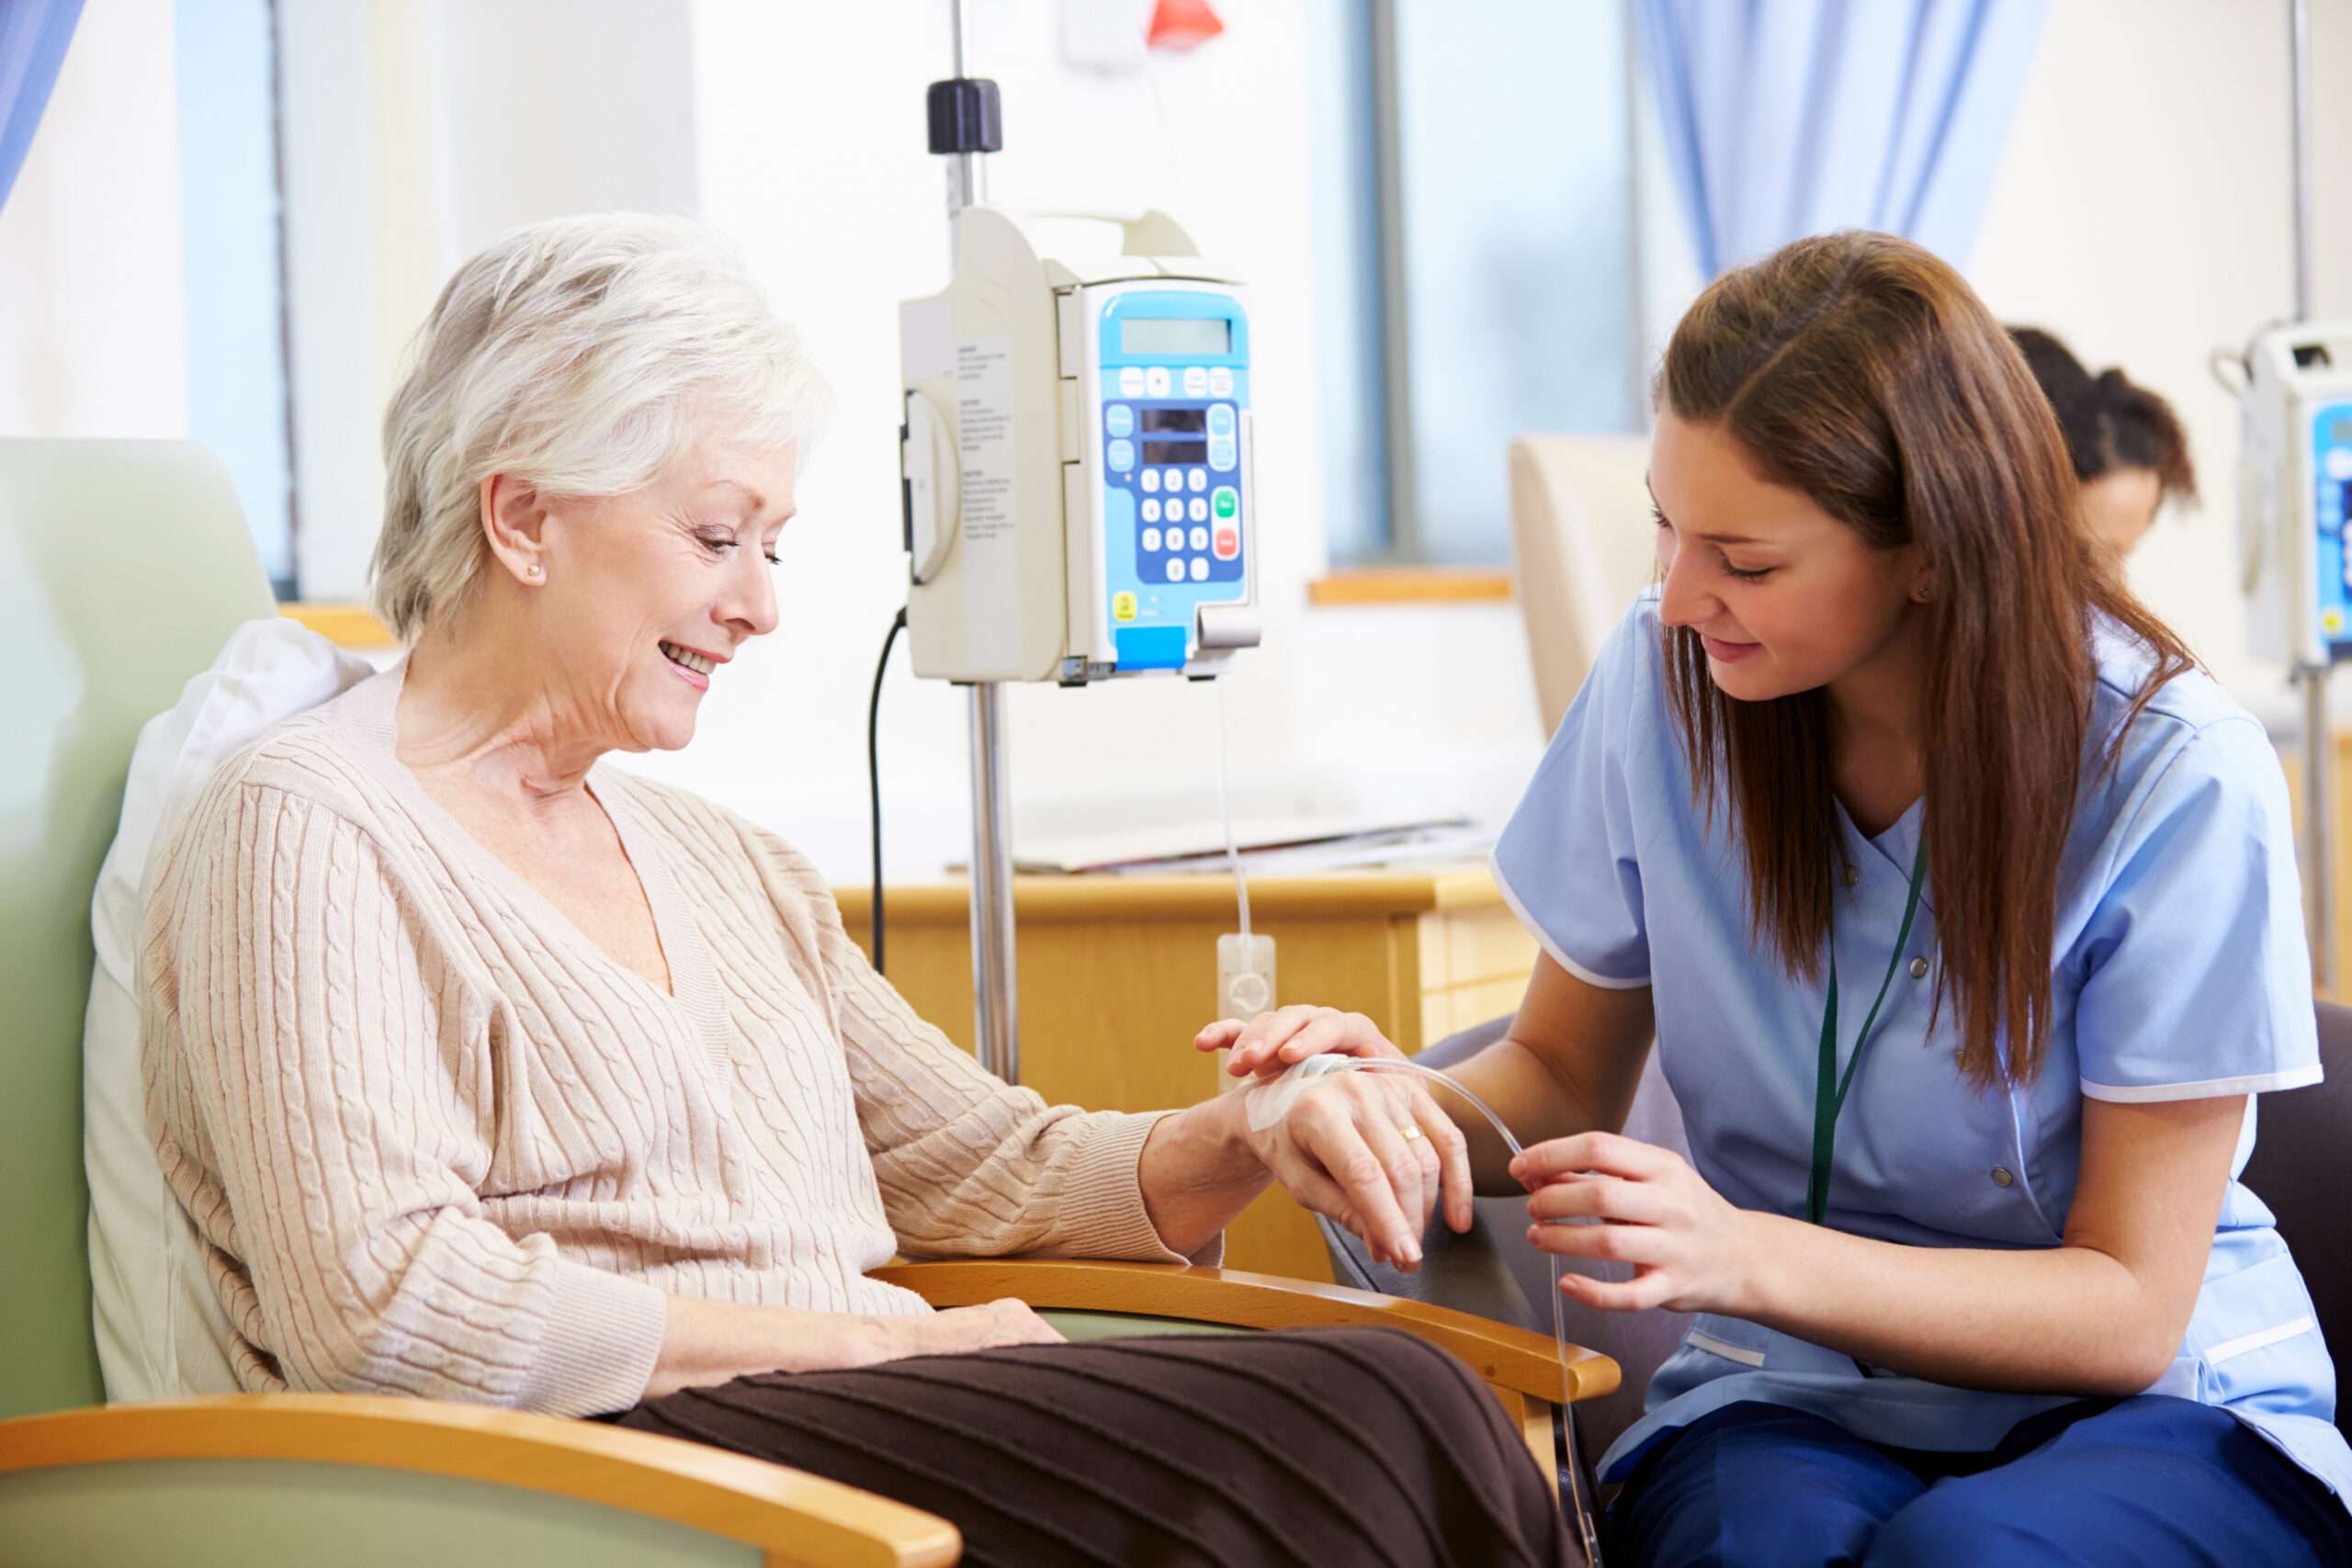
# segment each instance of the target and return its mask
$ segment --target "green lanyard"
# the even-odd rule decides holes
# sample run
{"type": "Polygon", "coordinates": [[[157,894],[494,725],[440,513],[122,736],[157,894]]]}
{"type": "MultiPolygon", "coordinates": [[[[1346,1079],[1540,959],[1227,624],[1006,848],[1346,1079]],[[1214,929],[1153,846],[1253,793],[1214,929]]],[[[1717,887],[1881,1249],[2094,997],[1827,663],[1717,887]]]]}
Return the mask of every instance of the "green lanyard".
{"type": "Polygon", "coordinates": [[[1925,867],[1926,843],[1923,832],[1910,879],[1905,908],[1887,972],[1865,1020],[1842,1078],[1837,1069],[1838,1040],[1837,1017],[1838,990],[1835,949],[1834,915],[1831,922],[1827,996],[1820,1034],[1811,1170],[1807,1199],[1807,1218],[1816,1225],[1824,1222],[1832,1166],[1836,1123],[1910,934],[1918,902],[1925,867]]]}

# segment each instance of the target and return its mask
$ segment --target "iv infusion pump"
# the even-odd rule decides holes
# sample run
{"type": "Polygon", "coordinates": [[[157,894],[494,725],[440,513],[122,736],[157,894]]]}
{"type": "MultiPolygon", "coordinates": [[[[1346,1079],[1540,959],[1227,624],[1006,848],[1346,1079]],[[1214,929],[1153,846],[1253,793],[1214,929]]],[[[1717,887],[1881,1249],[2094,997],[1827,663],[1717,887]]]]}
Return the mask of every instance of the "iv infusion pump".
{"type": "Polygon", "coordinates": [[[2298,323],[2268,329],[2245,351],[2238,523],[2241,562],[2254,651],[2259,656],[2313,669],[2352,658],[2352,320],[2298,323]]]}
{"type": "Polygon", "coordinates": [[[1260,637],[1249,315],[1238,280],[1200,259],[1184,231],[1157,211],[1124,220],[1117,254],[1050,258],[1041,254],[1032,226],[1004,210],[977,204],[956,212],[956,271],[945,292],[901,304],[902,491],[910,580],[906,622],[914,673],[960,682],[1055,681],[1069,684],[1152,671],[1211,676],[1260,637]]]}

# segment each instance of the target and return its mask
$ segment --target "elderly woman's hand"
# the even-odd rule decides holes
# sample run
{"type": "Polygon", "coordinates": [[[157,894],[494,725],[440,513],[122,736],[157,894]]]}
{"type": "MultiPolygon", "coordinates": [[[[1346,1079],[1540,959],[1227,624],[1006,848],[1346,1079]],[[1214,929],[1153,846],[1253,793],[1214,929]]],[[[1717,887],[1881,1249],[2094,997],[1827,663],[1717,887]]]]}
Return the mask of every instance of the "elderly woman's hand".
{"type": "Polygon", "coordinates": [[[870,1319],[880,1330],[868,1364],[915,1356],[961,1354],[1007,1346],[1063,1343],[1066,1337],[1018,1298],[1003,1298],[976,1306],[948,1309],[924,1316],[870,1319]]]}
{"type": "Polygon", "coordinates": [[[714,1385],[743,1375],[781,1371],[794,1373],[862,1368],[912,1356],[961,1353],[1011,1345],[1061,1342],[1062,1337],[1019,1300],[1002,1299],[981,1305],[918,1315],[876,1315],[818,1311],[673,1296],[667,1299],[665,1331],[659,1358],[641,1397],[650,1401],[688,1387],[714,1385]]]}
{"type": "Polygon", "coordinates": [[[1362,1239],[1377,1259],[1409,1272],[1417,1269],[1421,1258],[1419,1241],[1442,1199],[1448,1224],[1459,1233],[1472,1224],[1472,1180],[1464,1136],[1418,1080],[1397,1073],[1340,1073],[1308,1085],[1278,1121],[1247,1134],[1252,1151],[1298,1202],[1334,1220],[1362,1239]]]}

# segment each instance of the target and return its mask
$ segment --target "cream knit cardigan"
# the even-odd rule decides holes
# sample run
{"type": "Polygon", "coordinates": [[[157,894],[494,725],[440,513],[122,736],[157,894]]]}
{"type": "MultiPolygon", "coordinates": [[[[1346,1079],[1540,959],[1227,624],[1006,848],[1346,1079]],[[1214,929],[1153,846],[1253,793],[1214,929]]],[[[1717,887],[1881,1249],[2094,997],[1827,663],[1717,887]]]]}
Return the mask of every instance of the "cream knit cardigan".
{"type": "Polygon", "coordinates": [[[649,897],[673,995],[611,959],[430,798],[393,752],[399,667],[278,728],[219,769],[165,852],[149,898],[141,944],[142,1045],[148,1118],[167,1180],[202,1236],[244,1387],[401,1393],[576,1415],[617,1410],[637,1401],[657,1359],[669,1295],[876,1314],[927,1312],[913,1294],[864,1277],[895,1253],[1077,1255],[1175,1262],[1145,1214],[1136,1162],[1156,1116],[1082,1112],[996,1080],[910,1010],[846,936],[825,883],[783,841],[692,795],[599,764],[588,774],[649,897]]]}

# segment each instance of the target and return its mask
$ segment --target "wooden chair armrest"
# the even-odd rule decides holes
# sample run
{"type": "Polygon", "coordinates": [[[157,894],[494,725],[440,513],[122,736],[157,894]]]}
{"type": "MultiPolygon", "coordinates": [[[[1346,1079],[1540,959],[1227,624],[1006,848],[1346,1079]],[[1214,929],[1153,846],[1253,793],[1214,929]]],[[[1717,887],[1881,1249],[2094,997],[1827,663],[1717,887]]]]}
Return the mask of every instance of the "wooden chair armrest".
{"type": "MultiPolygon", "coordinates": [[[[1444,1307],[1337,1286],[1244,1271],[1172,1264],[1014,1258],[895,1263],[874,1271],[873,1277],[914,1291],[935,1307],[968,1305],[1015,1296],[1035,1309],[1107,1312],[1263,1329],[1363,1325],[1402,1328],[1454,1354],[1490,1385],[1556,1404],[1563,1397],[1565,1378],[1551,1337],[1444,1307]]],[[[1565,1385],[1570,1402],[1598,1398],[1619,1386],[1619,1368],[1608,1356],[1571,1345],[1565,1385]]]]}
{"type": "Polygon", "coordinates": [[[323,1461],[462,1478],[601,1504],[685,1526],[760,1549],[775,1563],[820,1562],[863,1568],[917,1568],[956,1562],[962,1550],[958,1530],[944,1519],[846,1484],[704,1445],[603,1424],[499,1409],[392,1396],[267,1394],[224,1396],[74,1410],[0,1422],[0,1472],[122,1461],[223,1459],[323,1461]]]}

